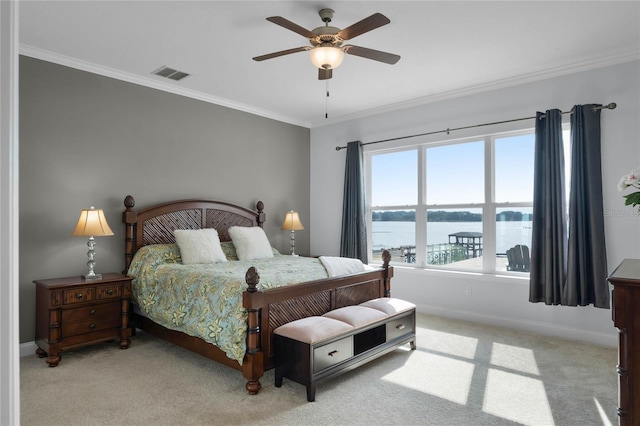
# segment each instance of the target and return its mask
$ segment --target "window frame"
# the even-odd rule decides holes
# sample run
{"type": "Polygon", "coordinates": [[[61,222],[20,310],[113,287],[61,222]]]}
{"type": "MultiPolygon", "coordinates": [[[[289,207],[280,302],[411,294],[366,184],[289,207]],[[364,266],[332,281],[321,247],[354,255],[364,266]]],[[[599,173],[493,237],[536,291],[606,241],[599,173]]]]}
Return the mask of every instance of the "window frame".
{"type": "MultiPolygon", "coordinates": [[[[384,148],[365,147],[364,154],[367,226],[367,240],[369,257],[372,258],[373,249],[372,228],[372,211],[407,210],[415,210],[415,238],[416,264],[393,262],[394,266],[400,266],[417,269],[440,270],[451,272],[461,272],[522,277],[529,276],[528,272],[497,270],[496,253],[497,232],[496,213],[499,209],[533,208],[533,201],[505,202],[496,202],[495,173],[495,143],[496,139],[526,135],[532,135],[535,139],[535,128],[526,128],[502,132],[433,141],[421,140],[417,143],[384,148]],[[436,204],[426,204],[427,197],[426,188],[427,184],[426,177],[427,152],[429,148],[474,142],[484,141],[484,201],[480,203],[436,204]],[[429,209],[455,209],[459,210],[479,209],[482,213],[483,253],[482,266],[480,270],[448,265],[426,265],[427,229],[426,215],[429,209]],[[389,205],[375,206],[371,204],[372,196],[372,158],[377,155],[410,150],[418,150],[418,180],[417,184],[418,196],[418,205],[389,205]]],[[[569,126],[563,125],[563,135],[569,126]]],[[[565,139],[565,145],[569,142],[565,139]]]]}

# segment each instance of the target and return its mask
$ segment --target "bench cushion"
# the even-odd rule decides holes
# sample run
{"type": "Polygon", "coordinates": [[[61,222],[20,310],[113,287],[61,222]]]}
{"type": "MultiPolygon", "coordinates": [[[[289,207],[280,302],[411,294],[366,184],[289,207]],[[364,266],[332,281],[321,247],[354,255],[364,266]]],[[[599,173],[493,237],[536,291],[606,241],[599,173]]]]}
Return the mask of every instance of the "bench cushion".
{"type": "Polygon", "coordinates": [[[349,324],[332,318],[315,316],[300,319],[283,325],[275,329],[273,333],[305,343],[311,344],[325,340],[343,333],[351,331],[354,327],[349,324]]]}
{"type": "Polygon", "coordinates": [[[385,313],[388,315],[392,315],[411,310],[416,308],[415,304],[401,299],[393,298],[379,298],[364,302],[358,306],[371,308],[376,309],[385,313]]]}
{"type": "Polygon", "coordinates": [[[335,319],[349,324],[355,328],[362,327],[380,320],[385,319],[388,315],[381,311],[362,306],[356,306],[348,306],[330,311],[323,315],[323,317],[335,319]]]}

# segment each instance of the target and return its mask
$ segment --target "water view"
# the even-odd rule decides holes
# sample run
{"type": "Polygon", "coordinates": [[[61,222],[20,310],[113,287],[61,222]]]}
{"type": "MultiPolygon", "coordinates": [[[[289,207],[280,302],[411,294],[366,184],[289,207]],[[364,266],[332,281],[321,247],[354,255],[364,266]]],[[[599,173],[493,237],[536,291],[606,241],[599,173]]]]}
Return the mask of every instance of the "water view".
{"type": "MultiPolygon", "coordinates": [[[[375,259],[383,249],[392,249],[393,260],[399,262],[398,257],[404,256],[410,251],[415,249],[415,223],[403,221],[372,221],[372,244],[375,259]]],[[[458,233],[482,233],[482,222],[427,222],[427,244],[429,252],[448,250],[448,261],[442,262],[435,262],[428,258],[428,263],[449,263],[467,259],[471,256],[450,244],[450,235],[458,233]]],[[[496,252],[499,257],[505,256],[507,250],[519,244],[530,246],[532,221],[497,221],[496,226],[496,252]]],[[[411,263],[411,257],[403,261],[411,263]]]]}
{"type": "MultiPolygon", "coordinates": [[[[415,226],[414,222],[373,221],[372,226],[372,236],[373,250],[377,251],[387,248],[395,248],[405,246],[415,246],[415,226]]],[[[506,250],[518,244],[530,245],[531,237],[531,221],[506,221],[496,223],[496,250],[498,254],[505,254],[506,250]]],[[[449,243],[449,235],[459,232],[482,232],[482,222],[427,222],[427,244],[449,243]]]]}

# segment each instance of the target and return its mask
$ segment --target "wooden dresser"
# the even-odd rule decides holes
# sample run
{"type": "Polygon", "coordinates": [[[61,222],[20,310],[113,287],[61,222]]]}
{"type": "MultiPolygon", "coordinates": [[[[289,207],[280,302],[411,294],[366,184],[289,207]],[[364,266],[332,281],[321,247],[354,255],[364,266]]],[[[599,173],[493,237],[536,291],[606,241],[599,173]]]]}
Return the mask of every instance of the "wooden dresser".
{"type": "Polygon", "coordinates": [[[617,372],[619,376],[619,400],[617,412],[620,425],[640,425],[640,290],[640,259],[625,259],[615,270],[609,278],[609,282],[614,286],[613,295],[613,310],[612,310],[614,325],[619,330],[619,350],[617,372]]]}
{"type": "Polygon", "coordinates": [[[35,281],[36,287],[36,334],[37,356],[46,357],[47,364],[51,367],[57,366],[61,359],[60,352],[65,349],[111,340],[118,340],[121,349],[128,349],[132,332],[129,326],[129,312],[132,278],[118,273],[106,273],[101,280],[88,281],[78,277],[61,278],[35,281]]]}

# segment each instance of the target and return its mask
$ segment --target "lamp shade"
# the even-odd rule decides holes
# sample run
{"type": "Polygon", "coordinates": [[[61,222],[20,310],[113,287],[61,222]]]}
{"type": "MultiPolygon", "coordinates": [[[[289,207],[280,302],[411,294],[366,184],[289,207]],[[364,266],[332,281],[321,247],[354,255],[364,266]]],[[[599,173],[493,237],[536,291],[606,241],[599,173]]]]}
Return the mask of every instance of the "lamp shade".
{"type": "Polygon", "coordinates": [[[71,235],[74,236],[107,236],[114,235],[106,220],[103,210],[92,207],[89,209],[82,209],[79,219],[75,228],[71,235]]]}
{"type": "Polygon", "coordinates": [[[284,221],[281,229],[286,230],[293,230],[291,231],[299,230],[303,230],[304,228],[300,220],[298,212],[291,211],[286,213],[284,221]]]}
{"type": "Polygon", "coordinates": [[[337,68],[342,62],[344,57],[344,53],[342,49],[336,47],[322,46],[318,46],[310,50],[310,57],[311,61],[317,68],[321,68],[330,69],[337,68]]]}

